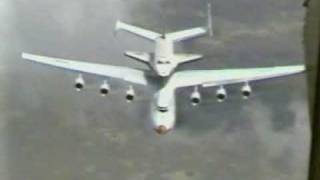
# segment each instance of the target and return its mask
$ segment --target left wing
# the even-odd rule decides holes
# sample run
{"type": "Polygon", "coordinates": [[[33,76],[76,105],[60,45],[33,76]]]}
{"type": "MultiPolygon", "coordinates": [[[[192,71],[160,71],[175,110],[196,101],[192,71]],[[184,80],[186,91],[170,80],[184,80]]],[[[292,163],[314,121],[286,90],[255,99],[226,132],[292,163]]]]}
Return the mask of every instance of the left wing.
{"type": "Polygon", "coordinates": [[[198,70],[177,72],[177,73],[173,75],[172,79],[170,80],[169,85],[174,88],[177,88],[189,86],[195,86],[200,85],[204,87],[218,86],[246,82],[254,81],[273,78],[291,75],[303,72],[305,69],[305,65],[298,65],[296,66],[284,66],[280,67],[258,68],[239,69],[221,70],[198,70]]]}
{"type": "Polygon", "coordinates": [[[130,68],[114,66],[98,64],[93,63],[79,62],[70,60],[55,58],[36,55],[26,53],[22,53],[22,58],[35,62],[55,67],[71,71],[76,71],[76,72],[92,74],[105,77],[108,77],[120,79],[130,82],[143,85],[147,85],[147,81],[145,77],[145,72],[143,71],[138,70],[130,68]]]}
{"type": "Polygon", "coordinates": [[[201,36],[207,33],[207,30],[205,28],[199,27],[198,28],[194,28],[186,30],[170,33],[168,33],[164,36],[167,36],[165,37],[175,42],[177,42],[193,38],[201,36]]]}

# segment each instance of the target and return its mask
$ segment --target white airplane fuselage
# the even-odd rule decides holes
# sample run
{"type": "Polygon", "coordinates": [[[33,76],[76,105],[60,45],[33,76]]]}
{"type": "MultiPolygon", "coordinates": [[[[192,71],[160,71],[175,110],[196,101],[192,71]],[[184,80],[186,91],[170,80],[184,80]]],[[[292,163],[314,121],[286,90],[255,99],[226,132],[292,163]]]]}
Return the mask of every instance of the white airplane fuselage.
{"type": "MultiPolygon", "coordinates": [[[[94,74],[105,78],[110,77],[120,79],[132,83],[148,86],[156,89],[151,106],[151,118],[154,130],[159,134],[165,134],[174,128],[176,121],[176,101],[175,92],[177,88],[195,86],[195,91],[191,94],[190,99],[192,103],[199,103],[201,98],[197,85],[205,88],[212,87],[217,87],[216,94],[219,102],[220,93],[227,96],[223,86],[227,85],[243,83],[241,90],[244,99],[247,99],[252,91],[250,87],[249,82],[287,76],[304,72],[306,67],[303,65],[281,66],[262,68],[227,69],[221,70],[196,70],[175,72],[168,77],[164,77],[150,76],[150,71],[143,71],[131,68],[101,64],[82,62],[72,60],[22,53],[22,58],[37,63],[75,72],[80,72],[79,76],[75,80],[75,86],[77,90],[83,89],[85,83],[81,73],[94,74]],[[224,90],[223,94],[220,90],[224,90]],[[197,101],[193,100],[197,97],[197,101]]],[[[135,94],[131,84],[126,93],[126,99],[132,101],[135,94]]],[[[104,95],[109,91],[109,86],[106,79],[100,87],[101,94],[104,95]]]]}
{"type": "Polygon", "coordinates": [[[151,113],[153,129],[159,134],[165,134],[174,128],[176,120],[176,104],[175,93],[174,89],[166,87],[163,87],[158,90],[154,95],[153,100],[151,106],[151,113]]]}
{"type": "Polygon", "coordinates": [[[150,63],[151,63],[151,67],[153,68],[157,75],[161,76],[162,77],[166,77],[170,75],[174,70],[177,66],[178,64],[174,59],[174,45],[173,41],[169,40],[165,38],[158,38],[155,43],[155,50],[154,57],[150,63]]]}

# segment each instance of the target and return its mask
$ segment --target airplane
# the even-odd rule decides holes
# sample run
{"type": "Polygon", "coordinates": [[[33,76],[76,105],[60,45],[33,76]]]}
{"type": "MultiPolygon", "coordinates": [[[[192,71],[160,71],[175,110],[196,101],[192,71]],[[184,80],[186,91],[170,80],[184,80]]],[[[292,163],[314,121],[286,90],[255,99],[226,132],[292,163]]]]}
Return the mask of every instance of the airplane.
{"type": "Polygon", "coordinates": [[[126,98],[127,102],[132,102],[135,97],[135,91],[132,84],[147,86],[151,86],[153,82],[156,86],[151,105],[151,118],[154,131],[159,134],[162,135],[166,134],[174,128],[176,120],[176,99],[175,92],[177,88],[194,87],[194,89],[190,96],[190,100],[193,106],[199,105],[201,101],[201,96],[199,88],[216,87],[216,97],[218,102],[223,102],[227,97],[226,85],[235,84],[242,84],[241,91],[244,99],[248,99],[252,93],[251,82],[279,77],[287,76],[303,72],[306,70],[304,65],[281,66],[258,68],[229,69],[215,70],[186,70],[172,73],[172,75],[168,77],[162,77],[156,76],[148,70],[141,70],[125,67],[75,61],[65,59],[41,56],[27,53],[22,53],[22,58],[34,62],[70,71],[76,72],[79,74],[75,81],[75,87],[79,92],[84,88],[85,84],[82,74],[93,74],[105,78],[100,87],[100,92],[102,96],[106,96],[110,90],[110,86],[107,79],[112,78],[119,79],[128,82],[129,86],[126,92],[126,98]]]}
{"type": "Polygon", "coordinates": [[[197,60],[202,59],[204,55],[196,54],[176,54],[174,51],[174,45],[175,43],[202,36],[208,33],[211,37],[213,35],[212,28],[211,5],[212,4],[208,4],[208,27],[199,27],[181,31],[169,33],[159,33],[155,32],[135,26],[127,24],[118,20],[115,26],[115,32],[122,30],[133,34],[151,41],[155,43],[155,50],[151,53],[147,52],[127,51],[123,54],[126,56],[144,63],[148,65],[158,76],[166,77],[173,73],[175,68],[180,64],[197,60]]]}

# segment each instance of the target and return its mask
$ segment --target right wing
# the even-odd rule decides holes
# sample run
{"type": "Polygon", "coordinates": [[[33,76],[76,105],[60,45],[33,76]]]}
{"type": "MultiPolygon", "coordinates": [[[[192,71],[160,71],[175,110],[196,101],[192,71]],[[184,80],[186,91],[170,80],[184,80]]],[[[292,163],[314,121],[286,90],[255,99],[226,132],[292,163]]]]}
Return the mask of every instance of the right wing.
{"type": "Polygon", "coordinates": [[[193,38],[201,36],[207,33],[207,30],[205,28],[199,27],[198,28],[194,28],[186,30],[170,33],[166,34],[166,38],[167,38],[175,42],[177,42],[193,38]]]}
{"type": "Polygon", "coordinates": [[[203,55],[197,54],[175,54],[174,57],[173,57],[175,61],[179,63],[179,64],[193,61],[198,60],[203,58],[203,55]]]}
{"type": "Polygon", "coordinates": [[[220,70],[195,70],[176,72],[178,73],[174,74],[170,81],[169,86],[175,88],[185,87],[190,86],[196,86],[200,85],[204,87],[220,86],[239,83],[254,81],[273,78],[286,76],[295,74],[303,72],[305,69],[304,65],[298,65],[294,66],[284,66],[261,68],[232,69],[220,70]]]}
{"type": "Polygon", "coordinates": [[[160,37],[161,37],[161,34],[148,30],[138,27],[124,23],[120,21],[117,21],[115,28],[116,31],[121,30],[123,30],[138,36],[141,37],[146,38],[146,39],[154,41],[160,37]]]}
{"type": "Polygon", "coordinates": [[[106,65],[91,63],[81,62],[63,59],[57,58],[48,57],[36,55],[26,53],[22,53],[22,58],[35,62],[67,70],[81,73],[85,73],[106,77],[108,77],[120,79],[130,82],[143,85],[147,85],[147,81],[145,77],[145,72],[143,71],[138,70],[130,68],[114,66],[106,65]]]}

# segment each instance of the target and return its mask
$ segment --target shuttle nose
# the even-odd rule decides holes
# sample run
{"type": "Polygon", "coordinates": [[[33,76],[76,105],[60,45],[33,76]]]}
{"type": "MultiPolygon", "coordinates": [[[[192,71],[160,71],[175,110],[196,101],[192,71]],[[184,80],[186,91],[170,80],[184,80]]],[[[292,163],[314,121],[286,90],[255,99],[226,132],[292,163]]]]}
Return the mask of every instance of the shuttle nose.
{"type": "Polygon", "coordinates": [[[154,127],[155,132],[161,135],[163,135],[169,132],[171,130],[169,129],[165,126],[161,125],[159,126],[155,128],[154,127]]]}

